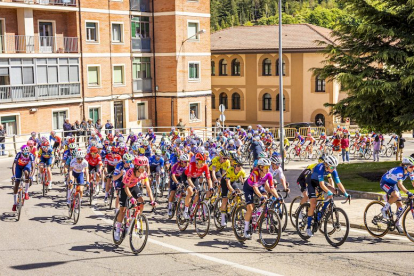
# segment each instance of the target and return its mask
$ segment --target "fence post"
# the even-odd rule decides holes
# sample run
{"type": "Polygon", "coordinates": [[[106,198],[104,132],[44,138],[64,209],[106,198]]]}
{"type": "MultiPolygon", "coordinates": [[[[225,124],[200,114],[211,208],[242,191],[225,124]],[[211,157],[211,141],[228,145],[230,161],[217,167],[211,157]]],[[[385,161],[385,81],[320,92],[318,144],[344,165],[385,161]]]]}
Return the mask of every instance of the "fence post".
{"type": "Polygon", "coordinates": [[[16,135],[13,135],[13,142],[15,153],[16,154],[17,154],[17,150],[16,139],[16,135]]]}

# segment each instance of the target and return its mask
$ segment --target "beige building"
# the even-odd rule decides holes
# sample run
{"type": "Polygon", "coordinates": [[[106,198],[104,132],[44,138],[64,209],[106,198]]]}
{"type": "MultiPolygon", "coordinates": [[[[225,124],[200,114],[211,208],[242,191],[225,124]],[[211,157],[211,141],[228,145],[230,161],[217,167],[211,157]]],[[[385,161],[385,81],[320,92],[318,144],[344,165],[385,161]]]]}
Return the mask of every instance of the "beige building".
{"type": "MultiPolygon", "coordinates": [[[[212,116],[215,121],[220,115],[218,108],[221,103],[228,107],[225,113],[227,126],[241,125],[243,126],[260,124],[269,127],[279,126],[279,95],[278,42],[278,26],[260,26],[246,27],[228,28],[211,34],[212,68],[212,116]]],[[[321,52],[323,48],[314,41],[323,41],[329,43],[334,43],[330,35],[330,30],[320,27],[307,24],[298,24],[296,25],[283,25],[283,52],[284,116],[285,124],[301,122],[313,122],[322,121],[327,129],[332,129],[334,117],[329,114],[329,108],[324,107],[324,103],[336,103],[347,94],[340,92],[340,85],[335,82],[330,82],[313,75],[311,68],[323,66],[324,56],[321,52]]]]}

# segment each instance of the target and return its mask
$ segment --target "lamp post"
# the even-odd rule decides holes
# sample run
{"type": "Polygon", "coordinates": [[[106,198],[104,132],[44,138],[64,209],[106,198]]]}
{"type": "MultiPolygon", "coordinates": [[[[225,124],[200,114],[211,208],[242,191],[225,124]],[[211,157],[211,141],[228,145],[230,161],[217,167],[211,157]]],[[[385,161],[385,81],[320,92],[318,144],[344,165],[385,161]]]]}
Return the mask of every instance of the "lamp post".
{"type": "Polygon", "coordinates": [[[206,30],[204,29],[202,29],[195,34],[182,41],[179,52],[176,59],[178,61],[179,58],[181,54],[182,50],[182,48],[185,42],[191,39],[196,36],[206,33],[206,30]]]}
{"type": "Polygon", "coordinates": [[[278,63],[279,69],[279,101],[280,123],[280,133],[279,138],[280,136],[280,148],[282,159],[282,168],[284,171],[284,116],[284,112],[283,108],[284,104],[283,89],[283,71],[282,64],[283,66],[282,53],[282,2],[283,1],[279,0],[278,6],[279,12],[279,65],[278,63]]]}

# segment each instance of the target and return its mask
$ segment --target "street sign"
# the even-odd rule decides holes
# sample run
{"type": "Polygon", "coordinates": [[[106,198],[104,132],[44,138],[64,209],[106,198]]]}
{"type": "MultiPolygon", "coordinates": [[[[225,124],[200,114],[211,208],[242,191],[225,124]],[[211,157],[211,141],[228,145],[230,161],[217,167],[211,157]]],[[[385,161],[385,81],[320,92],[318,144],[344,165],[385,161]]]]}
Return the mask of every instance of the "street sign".
{"type": "Polygon", "coordinates": [[[220,121],[224,122],[226,119],[225,115],[223,114],[221,114],[219,118],[220,121]]]}
{"type": "Polygon", "coordinates": [[[221,113],[225,113],[224,112],[226,109],[224,105],[222,104],[220,104],[219,106],[219,110],[221,113]]]}

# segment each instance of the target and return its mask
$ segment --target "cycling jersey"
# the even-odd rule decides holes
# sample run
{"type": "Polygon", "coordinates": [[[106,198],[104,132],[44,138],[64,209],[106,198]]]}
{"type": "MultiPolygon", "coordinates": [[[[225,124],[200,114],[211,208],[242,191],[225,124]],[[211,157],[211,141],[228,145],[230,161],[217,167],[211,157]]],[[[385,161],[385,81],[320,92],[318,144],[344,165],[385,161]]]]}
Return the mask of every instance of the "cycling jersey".
{"type": "Polygon", "coordinates": [[[178,158],[176,154],[174,153],[170,155],[170,159],[169,160],[170,164],[174,164],[178,162],[178,158]]]}
{"type": "Polygon", "coordinates": [[[122,159],[120,155],[116,154],[107,154],[104,161],[105,165],[108,165],[114,167],[120,162],[122,161],[122,159]]]}
{"type": "Polygon", "coordinates": [[[122,181],[125,185],[124,184],[124,188],[126,187],[131,188],[137,185],[140,181],[144,180],[148,181],[148,176],[146,172],[141,173],[137,178],[134,174],[134,169],[132,169],[132,168],[128,170],[124,176],[122,181]]]}
{"type": "Polygon", "coordinates": [[[85,168],[88,167],[88,162],[86,160],[82,160],[82,161],[83,162],[79,163],[76,158],[74,159],[72,159],[70,164],[70,168],[72,168],[72,171],[79,174],[80,173],[82,173],[85,168]]]}
{"type": "Polygon", "coordinates": [[[176,176],[180,176],[186,171],[187,167],[188,166],[182,167],[180,163],[177,163],[173,165],[171,169],[171,174],[175,175],[176,176]]]}
{"type": "Polygon", "coordinates": [[[47,159],[51,158],[53,155],[53,150],[50,146],[47,151],[43,151],[43,150],[44,149],[40,148],[38,153],[38,157],[43,157],[41,158],[47,159]]]}
{"type": "Polygon", "coordinates": [[[270,165],[269,171],[272,175],[274,181],[275,180],[277,179],[279,182],[280,183],[285,176],[284,175],[283,170],[280,165],[279,168],[275,170],[270,165]]]}
{"type": "Polygon", "coordinates": [[[155,155],[154,155],[149,158],[149,162],[150,166],[156,166],[160,165],[162,168],[164,165],[164,159],[161,157],[159,157],[158,161],[157,159],[155,155]]]}
{"type": "Polygon", "coordinates": [[[248,185],[252,187],[257,187],[264,186],[267,181],[269,185],[271,187],[273,187],[273,177],[271,173],[270,172],[266,173],[263,177],[260,177],[260,173],[258,168],[255,168],[250,174],[249,178],[247,180],[248,185]]]}
{"type": "Polygon", "coordinates": [[[329,175],[330,174],[331,174],[333,179],[334,179],[335,183],[340,183],[340,180],[337,172],[336,169],[331,173],[327,171],[326,171],[324,163],[320,163],[315,166],[311,175],[311,180],[315,180],[321,182],[325,181],[324,180],[324,177],[329,175]]]}
{"type": "Polygon", "coordinates": [[[225,171],[230,167],[230,161],[228,160],[222,163],[220,163],[220,156],[217,156],[212,159],[211,164],[209,168],[210,171],[219,171],[221,169],[225,171]]]}
{"type": "Polygon", "coordinates": [[[246,172],[245,172],[242,167],[239,172],[236,175],[235,170],[235,168],[234,167],[230,167],[227,169],[226,178],[227,179],[229,179],[231,183],[232,182],[239,180],[241,178],[243,179],[240,181],[243,181],[245,177],[246,179],[246,172]]]}
{"type": "Polygon", "coordinates": [[[390,170],[383,175],[381,179],[381,182],[386,183],[390,185],[394,185],[398,183],[398,181],[403,181],[409,176],[411,181],[414,181],[414,172],[412,173],[405,173],[404,175],[404,168],[401,166],[397,167],[396,167],[390,170]]]}
{"type": "Polygon", "coordinates": [[[14,160],[18,164],[16,165],[24,167],[32,162],[34,162],[34,155],[30,153],[26,156],[24,156],[20,151],[16,156],[14,160]]]}
{"type": "Polygon", "coordinates": [[[185,174],[189,177],[193,178],[197,178],[199,177],[204,173],[206,178],[209,179],[210,179],[210,175],[208,166],[209,165],[205,164],[200,168],[198,168],[195,162],[191,162],[189,166],[187,168],[185,172],[185,174]]]}
{"type": "Polygon", "coordinates": [[[102,160],[100,155],[98,154],[95,155],[95,157],[91,157],[93,156],[89,153],[85,156],[85,159],[88,163],[89,165],[94,166],[100,165],[102,164],[102,160]]]}
{"type": "Polygon", "coordinates": [[[55,136],[50,135],[49,139],[50,141],[54,141],[56,143],[60,144],[61,142],[61,138],[60,137],[55,135],[55,136]]]}

